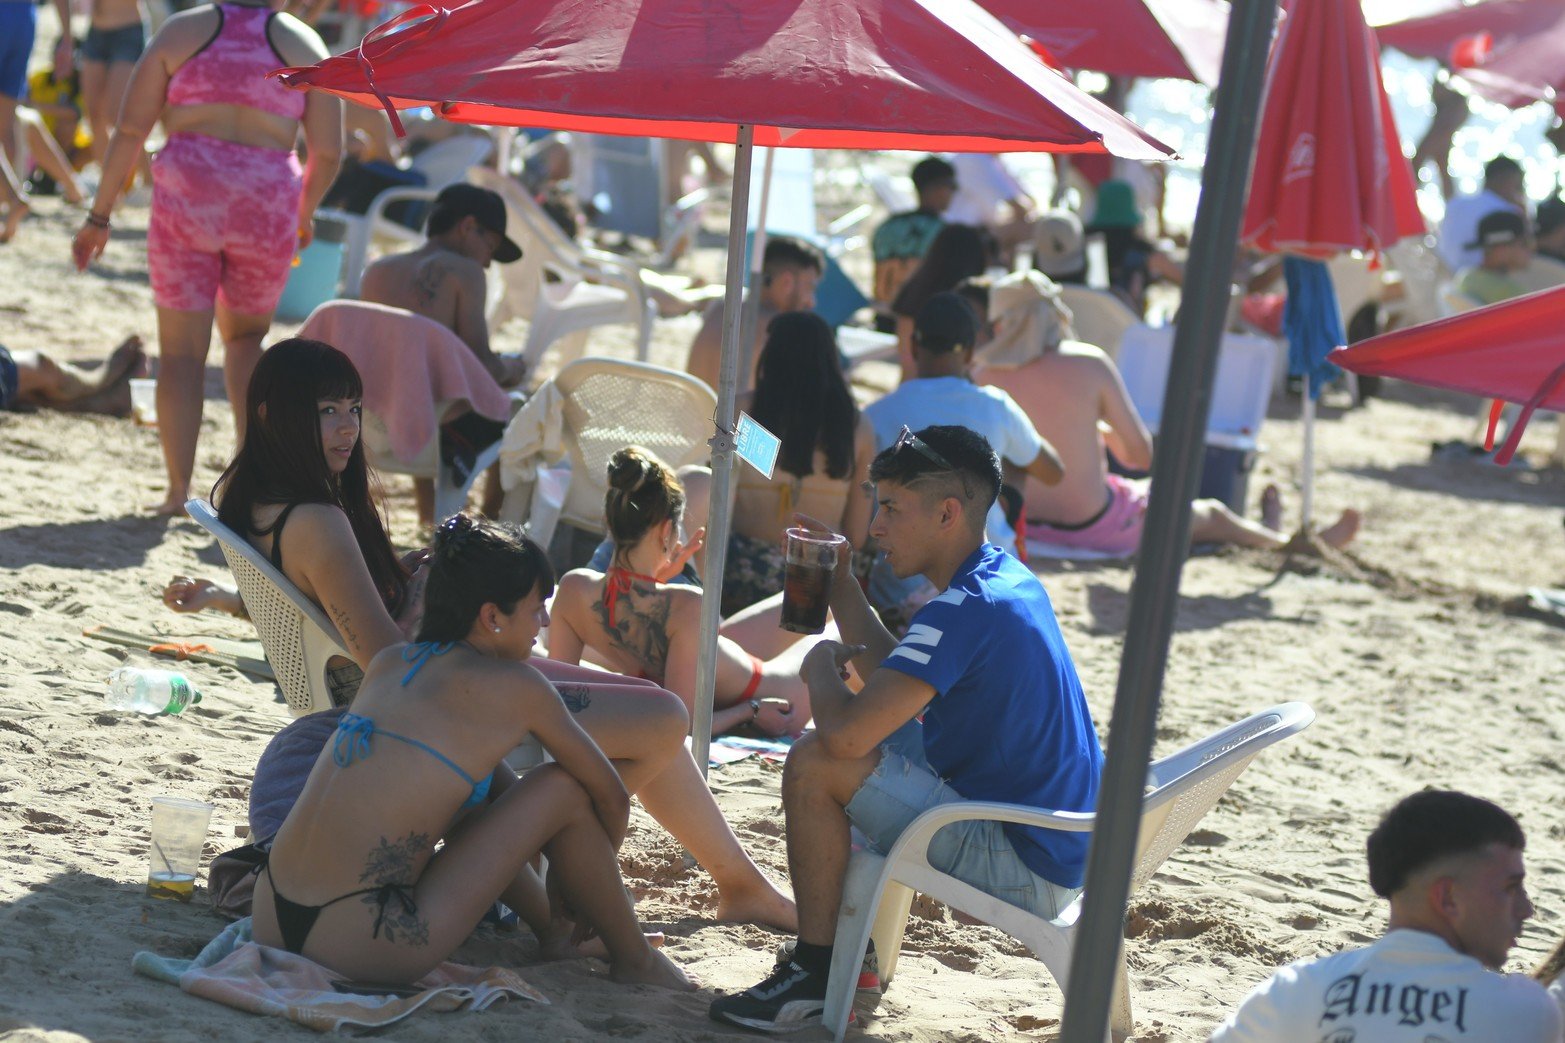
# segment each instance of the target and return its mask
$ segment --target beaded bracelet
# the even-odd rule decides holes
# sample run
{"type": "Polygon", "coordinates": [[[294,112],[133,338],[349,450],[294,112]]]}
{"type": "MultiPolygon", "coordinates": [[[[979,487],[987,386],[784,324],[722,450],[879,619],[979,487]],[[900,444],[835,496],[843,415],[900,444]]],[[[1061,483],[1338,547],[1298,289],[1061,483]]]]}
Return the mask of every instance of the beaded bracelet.
{"type": "Polygon", "coordinates": [[[110,220],[108,217],[89,211],[84,219],[85,223],[93,227],[107,230],[111,227],[110,220]]]}

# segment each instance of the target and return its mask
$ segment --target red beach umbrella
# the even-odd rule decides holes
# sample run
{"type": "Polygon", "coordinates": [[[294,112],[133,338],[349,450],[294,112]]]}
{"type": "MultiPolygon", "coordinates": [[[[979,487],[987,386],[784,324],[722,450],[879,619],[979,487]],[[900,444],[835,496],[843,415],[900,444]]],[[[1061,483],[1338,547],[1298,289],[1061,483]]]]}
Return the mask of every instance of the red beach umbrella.
{"type": "Polygon", "coordinates": [[[288,85],[324,90],[364,104],[402,108],[432,105],[447,119],[459,122],[734,142],[740,125],[754,125],[754,144],[822,148],[1099,152],[1150,160],[1167,159],[1169,150],[1041,64],[1017,38],[970,0],[793,0],[781,3],[696,0],[474,0],[450,10],[424,4],[368,33],[359,49],[281,75],[288,85]]]}
{"type": "Polygon", "coordinates": [[[1220,67],[1228,17],[1227,6],[1214,0],[1096,0],[1086,3],[1075,0],[980,0],[980,4],[1017,33],[1028,36],[1047,53],[1052,64],[1125,76],[1186,79],[1215,86],[1220,67]]]}
{"type": "Polygon", "coordinates": [[[719,600],[728,539],[739,348],[741,272],[753,144],[829,148],[1106,152],[1134,159],[1167,160],[1172,152],[1041,62],[1016,35],[970,0],[472,0],[451,10],[423,4],[370,32],[356,51],[279,73],[288,86],[324,90],[360,103],[395,108],[429,105],[453,121],[737,143],[724,308],[725,322],[712,459],[712,510],[708,521],[693,753],[704,769],[710,732],[719,600]]]}
{"type": "Polygon", "coordinates": [[[1492,0],[1379,27],[1376,31],[1380,41],[1416,57],[1435,57],[1456,69],[1484,98],[1513,107],[1522,107],[1557,92],[1565,92],[1565,63],[1560,57],[1565,51],[1565,5],[1558,0],[1492,0]]]}
{"type": "MultiPolygon", "coordinates": [[[[1335,351],[1329,357],[1333,363],[1359,374],[1394,377],[1424,385],[1518,403],[1524,407],[1495,460],[1503,465],[1512,458],[1526,423],[1537,408],[1565,412],[1565,298],[1565,288],[1555,288],[1436,321],[1384,334],[1335,351]]],[[[1490,448],[1502,403],[1498,403],[1491,414],[1488,439],[1490,448]]]]}
{"type": "Polygon", "coordinates": [[[1241,233],[1242,241],[1264,250],[1322,259],[1343,251],[1378,252],[1407,236],[1424,234],[1425,226],[1416,202],[1412,172],[1401,149],[1389,101],[1382,81],[1375,37],[1366,25],[1357,0],[1312,0],[1290,4],[1271,56],[1251,189],[1241,233]]]}

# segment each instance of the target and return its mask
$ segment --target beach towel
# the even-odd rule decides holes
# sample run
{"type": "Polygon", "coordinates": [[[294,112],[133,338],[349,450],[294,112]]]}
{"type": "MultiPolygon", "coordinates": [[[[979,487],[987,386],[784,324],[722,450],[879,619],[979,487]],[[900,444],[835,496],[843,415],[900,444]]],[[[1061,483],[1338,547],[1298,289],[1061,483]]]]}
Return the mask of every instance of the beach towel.
{"type": "Polygon", "coordinates": [[[499,457],[502,487],[508,492],[525,483],[534,481],[543,465],[558,461],[566,454],[563,438],[564,407],[565,400],[552,380],[543,384],[510,420],[503,435],[499,457]]]}
{"type": "Polygon", "coordinates": [[[385,425],[392,454],[405,463],[414,461],[434,437],[441,418],[436,416],[435,403],[463,402],[481,415],[504,423],[510,416],[510,399],[456,333],[434,321],[402,309],[364,302],[335,300],[316,307],[299,331],[299,336],[323,341],[346,353],[359,371],[364,385],[363,409],[378,416],[385,425]]]}
{"type": "Polygon", "coordinates": [[[135,953],[131,967],[137,974],[178,986],[186,992],[245,1011],[285,1018],[321,1032],[384,1028],[422,1009],[438,1012],[486,1009],[497,1002],[510,999],[550,1002],[515,973],[499,967],[478,968],[445,962],[411,988],[395,990],[404,996],[372,991],[373,987],[353,983],[303,957],[254,942],[249,917],[229,925],[192,960],[170,958],[146,951],[135,953]]]}
{"type": "Polygon", "coordinates": [[[275,835],[302,792],[311,770],[336,729],[339,719],[347,708],[335,708],[298,718],[281,730],[268,744],[256,766],[250,797],[249,822],[252,837],[259,841],[268,840],[275,835]]]}

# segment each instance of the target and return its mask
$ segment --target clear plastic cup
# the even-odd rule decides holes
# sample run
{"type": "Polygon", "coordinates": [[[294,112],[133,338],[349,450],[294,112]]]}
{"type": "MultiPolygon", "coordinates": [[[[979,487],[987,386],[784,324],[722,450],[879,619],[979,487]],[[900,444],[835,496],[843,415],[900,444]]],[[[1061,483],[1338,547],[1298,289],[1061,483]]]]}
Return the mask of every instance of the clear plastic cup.
{"type": "Polygon", "coordinates": [[[156,406],[156,388],[157,382],[155,378],[132,378],[129,382],[131,398],[131,409],[133,421],[143,426],[155,426],[158,422],[156,406]]]}
{"type": "Polygon", "coordinates": [[[160,796],[152,800],[151,840],[146,891],[148,896],[189,902],[192,897],[202,851],[214,806],[205,802],[183,798],[160,796]]]}
{"type": "Polygon", "coordinates": [[[829,610],[831,586],[840,547],[846,542],[843,536],[836,534],[818,534],[802,528],[791,528],[786,531],[784,585],[780,624],[783,629],[798,633],[817,634],[824,630],[829,610]]]}

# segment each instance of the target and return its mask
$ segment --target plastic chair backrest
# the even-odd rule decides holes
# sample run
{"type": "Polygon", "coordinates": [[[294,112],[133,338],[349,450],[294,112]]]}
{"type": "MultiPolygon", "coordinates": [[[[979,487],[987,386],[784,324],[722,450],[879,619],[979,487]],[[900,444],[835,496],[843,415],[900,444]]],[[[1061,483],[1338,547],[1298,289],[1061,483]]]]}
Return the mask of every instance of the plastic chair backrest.
{"type": "Polygon", "coordinates": [[[861,162],[859,167],[861,178],[885,208],[893,214],[913,210],[917,204],[916,196],[909,194],[900,183],[885,171],[872,163],[861,162]]]}
{"type": "Polygon", "coordinates": [[[1078,285],[1068,284],[1060,286],[1061,300],[1072,313],[1072,324],[1077,339],[1096,346],[1112,357],[1116,357],[1124,334],[1131,327],[1140,324],[1140,320],[1132,309],[1113,293],[1078,285]]]}
{"type": "Polygon", "coordinates": [[[1148,881],[1261,750],[1309,726],[1315,714],[1306,703],[1291,702],[1257,713],[1150,765],[1149,785],[1155,787],[1145,798],[1130,894],[1134,894],[1148,881]]]}
{"type": "Polygon", "coordinates": [[[571,486],[561,513],[561,520],[585,529],[604,532],[603,506],[607,490],[606,467],[614,452],[632,443],[650,449],[673,468],[706,460],[716,405],[716,394],[704,382],[688,374],[655,365],[618,359],[587,357],[571,363],[562,369],[554,381],[564,400],[564,426],[572,473],[571,486]]]}
{"type": "Polygon", "coordinates": [[[463,180],[470,168],[484,162],[493,151],[494,143],[488,136],[471,133],[460,133],[428,146],[411,159],[410,168],[424,174],[427,188],[440,189],[463,180]]]}
{"type": "MultiPolygon", "coordinates": [[[[1266,414],[1278,352],[1277,345],[1269,339],[1243,334],[1225,334],[1222,339],[1207,428],[1207,443],[1232,448],[1253,449],[1266,414]]],[[[1152,432],[1158,429],[1172,356],[1174,327],[1150,327],[1139,324],[1124,331],[1117,362],[1132,401],[1152,432]]]]}
{"type": "Polygon", "coordinates": [[[308,600],[264,555],[222,522],[208,501],[193,499],[185,503],[188,515],[216,538],[233,575],[247,611],[256,628],[292,716],[297,716],[332,708],[332,700],[323,680],[326,661],[333,654],[351,658],[334,628],[320,608],[308,600]]]}

